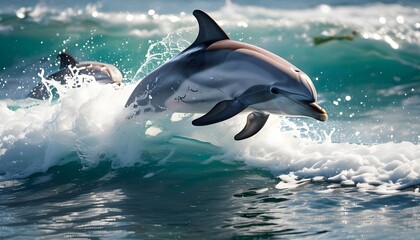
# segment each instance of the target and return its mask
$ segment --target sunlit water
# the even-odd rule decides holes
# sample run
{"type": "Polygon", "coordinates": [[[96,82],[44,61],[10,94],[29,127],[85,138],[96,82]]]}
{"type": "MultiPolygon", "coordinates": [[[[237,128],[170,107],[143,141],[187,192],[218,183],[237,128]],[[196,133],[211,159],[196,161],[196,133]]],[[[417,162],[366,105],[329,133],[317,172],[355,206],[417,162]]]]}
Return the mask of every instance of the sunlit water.
{"type": "Polygon", "coordinates": [[[77,1],[71,6],[52,1],[46,2],[0,3],[0,120],[0,238],[93,238],[153,238],[224,239],[228,238],[389,239],[416,239],[420,230],[419,188],[420,184],[420,108],[420,38],[419,5],[414,0],[402,3],[306,2],[283,3],[223,2],[205,3],[190,1],[188,5],[159,2],[143,4],[127,1],[126,7],[105,0],[102,4],[77,1]],[[232,138],[243,126],[246,116],[240,115],[224,122],[207,127],[193,127],[190,122],[198,116],[187,114],[160,114],[148,116],[148,120],[137,118],[125,119],[130,110],[123,107],[134,87],[146,74],[184,49],[196,37],[197,25],[191,13],[194,8],[206,10],[228,33],[233,39],[261,46],[289,60],[309,75],[318,91],[320,103],[329,113],[329,122],[321,123],[312,120],[272,116],[262,131],[248,140],[237,142],[232,138]],[[44,78],[58,68],[55,56],[64,49],[79,59],[101,61],[116,65],[124,75],[124,84],[120,86],[86,81],[80,89],[58,85],[44,78]],[[41,80],[57,88],[57,97],[44,101],[27,99],[26,95],[41,80]]]}

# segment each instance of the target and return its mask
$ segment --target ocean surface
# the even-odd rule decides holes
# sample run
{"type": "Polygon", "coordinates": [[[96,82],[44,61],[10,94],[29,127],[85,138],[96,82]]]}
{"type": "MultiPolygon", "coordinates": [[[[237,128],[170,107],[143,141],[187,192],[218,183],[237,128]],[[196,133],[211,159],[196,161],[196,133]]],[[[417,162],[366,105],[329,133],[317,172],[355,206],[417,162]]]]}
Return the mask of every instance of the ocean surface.
{"type": "Polygon", "coordinates": [[[81,1],[0,1],[0,239],[60,239],[64,238],[93,239],[403,239],[419,239],[420,228],[420,1],[273,1],[238,0],[228,1],[81,1]],[[242,141],[234,141],[233,137],[244,125],[246,116],[241,114],[227,121],[205,127],[195,127],[190,122],[197,117],[190,114],[175,114],[171,116],[126,119],[125,103],[138,82],[154,69],[187,47],[196,38],[198,27],[192,12],[195,8],[204,10],[218,22],[233,39],[256,45],[282,56],[308,74],[318,91],[319,103],[329,113],[329,121],[320,123],[313,119],[278,116],[271,116],[266,126],[255,137],[242,141]],[[58,68],[57,54],[67,51],[80,60],[98,61],[114,64],[124,75],[123,85],[84,83],[79,89],[58,85],[55,97],[44,101],[27,98],[28,92],[58,68]]]}

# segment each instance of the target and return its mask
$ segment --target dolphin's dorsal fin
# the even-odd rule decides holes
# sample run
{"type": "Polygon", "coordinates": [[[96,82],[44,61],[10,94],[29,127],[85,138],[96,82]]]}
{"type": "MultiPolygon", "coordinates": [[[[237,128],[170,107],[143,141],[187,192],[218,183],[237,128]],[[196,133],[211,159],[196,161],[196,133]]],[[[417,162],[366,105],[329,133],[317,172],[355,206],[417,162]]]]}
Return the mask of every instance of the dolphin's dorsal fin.
{"type": "Polygon", "coordinates": [[[193,14],[197,20],[199,25],[199,31],[198,35],[196,39],[191,45],[188,49],[194,47],[198,45],[205,44],[208,46],[215,42],[222,40],[230,39],[229,37],[213,19],[208,15],[204,12],[200,10],[194,10],[193,14]]]}
{"type": "Polygon", "coordinates": [[[72,56],[66,53],[61,53],[57,56],[60,58],[60,69],[65,68],[67,68],[69,65],[74,66],[78,63],[72,56]]]}

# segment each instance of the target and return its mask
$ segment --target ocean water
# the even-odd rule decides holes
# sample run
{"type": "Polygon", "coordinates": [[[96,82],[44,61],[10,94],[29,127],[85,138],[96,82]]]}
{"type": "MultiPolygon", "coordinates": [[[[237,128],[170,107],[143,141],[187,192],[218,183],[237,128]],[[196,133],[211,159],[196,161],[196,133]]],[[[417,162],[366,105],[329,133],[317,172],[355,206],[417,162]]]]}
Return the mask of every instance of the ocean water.
{"type": "Polygon", "coordinates": [[[251,1],[117,1],[1,1],[0,7],[0,239],[49,239],[72,238],[140,239],[418,239],[420,232],[420,3],[416,1],[251,1]],[[227,121],[206,127],[195,127],[190,123],[196,116],[191,114],[155,115],[127,120],[124,105],[137,83],[151,71],[187,47],[196,37],[198,26],[192,14],[193,9],[202,9],[215,19],[233,39],[257,45],[284,57],[309,75],[318,91],[320,104],[329,113],[329,121],[321,123],[312,119],[272,116],[260,133],[244,141],[234,141],[233,137],[243,126],[246,116],[241,114],[227,121]],[[28,92],[48,75],[58,69],[57,54],[63,51],[69,52],[78,59],[99,61],[115,64],[125,76],[122,86],[87,83],[76,89],[57,86],[57,98],[43,101],[26,98],[28,92]]]}

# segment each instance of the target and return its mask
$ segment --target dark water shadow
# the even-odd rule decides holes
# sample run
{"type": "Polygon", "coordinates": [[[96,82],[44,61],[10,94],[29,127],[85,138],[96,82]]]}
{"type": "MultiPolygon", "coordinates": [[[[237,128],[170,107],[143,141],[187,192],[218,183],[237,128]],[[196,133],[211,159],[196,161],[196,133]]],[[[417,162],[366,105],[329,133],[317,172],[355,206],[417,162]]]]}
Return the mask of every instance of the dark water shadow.
{"type": "Polygon", "coordinates": [[[368,228],[360,230],[353,218],[364,224],[374,221],[377,226],[385,228],[399,224],[399,228],[408,236],[412,236],[410,230],[415,229],[415,219],[419,210],[419,197],[407,195],[386,196],[360,192],[355,188],[338,188],[330,192],[324,192],[330,184],[326,182],[305,184],[295,189],[280,190],[273,187],[280,181],[267,171],[248,167],[241,164],[228,164],[217,161],[204,164],[206,156],[196,161],[187,153],[173,154],[169,161],[162,165],[152,161],[148,164],[123,168],[113,169],[111,162],[104,161],[95,167],[86,170],[78,161],[72,161],[68,164],[51,168],[47,173],[34,175],[26,179],[13,181],[7,186],[0,188],[0,226],[3,230],[0,234],[2,238],[27,238],[31,237],[60,238],[169,239],[177,238],[188,239],[254,239],[343,237],[345,233],[354,237],[372,234],[368,228]]]}

